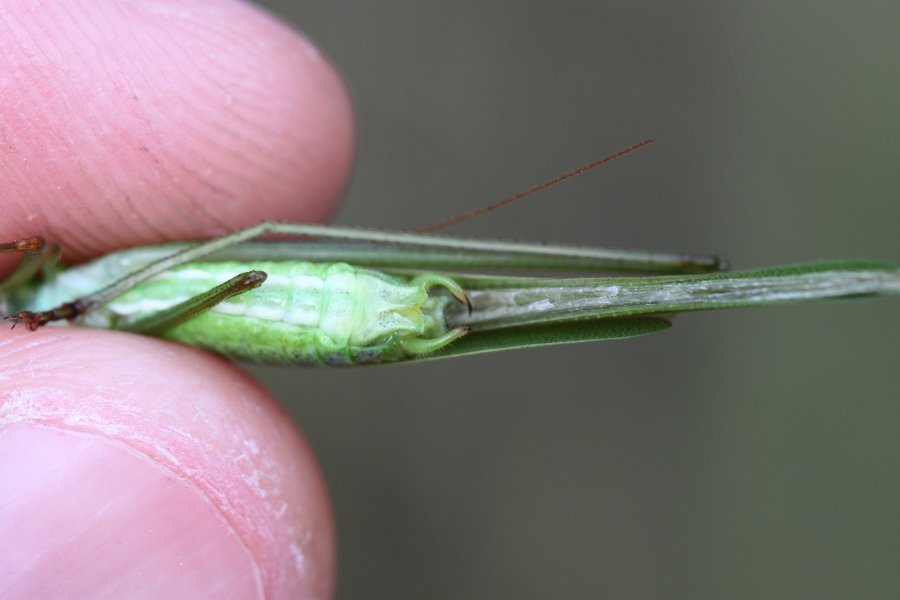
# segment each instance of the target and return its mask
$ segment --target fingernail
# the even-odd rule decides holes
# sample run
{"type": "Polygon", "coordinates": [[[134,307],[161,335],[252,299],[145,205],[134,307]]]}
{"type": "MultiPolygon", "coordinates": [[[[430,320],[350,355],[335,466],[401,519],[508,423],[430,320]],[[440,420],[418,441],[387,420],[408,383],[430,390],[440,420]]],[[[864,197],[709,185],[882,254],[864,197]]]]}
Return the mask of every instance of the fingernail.
{"type": "Polygon", "coordinates": [[[259,567],[232,527],[203,494],[190,484],[124,444],[98,435],[21,422],[0,428],[0,597],[129,597],[186,598],[191,597],[246,598],[263,597],[259,567]]]}

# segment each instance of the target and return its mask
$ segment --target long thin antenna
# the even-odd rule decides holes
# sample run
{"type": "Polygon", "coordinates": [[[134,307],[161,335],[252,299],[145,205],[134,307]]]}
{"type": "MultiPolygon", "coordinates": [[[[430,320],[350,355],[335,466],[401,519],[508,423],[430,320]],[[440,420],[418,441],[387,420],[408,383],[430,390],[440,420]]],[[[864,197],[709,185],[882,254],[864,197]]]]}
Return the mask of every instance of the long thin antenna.
{"type": "Polygon", "coordinates": [[[520,193],[495,203],[455,217],[418,229],[415,233],[429,233],[492,211],[548,187],[633,151],[655,141],[650,138],[620,151],[553,179],[540,184],[520,193]]]}

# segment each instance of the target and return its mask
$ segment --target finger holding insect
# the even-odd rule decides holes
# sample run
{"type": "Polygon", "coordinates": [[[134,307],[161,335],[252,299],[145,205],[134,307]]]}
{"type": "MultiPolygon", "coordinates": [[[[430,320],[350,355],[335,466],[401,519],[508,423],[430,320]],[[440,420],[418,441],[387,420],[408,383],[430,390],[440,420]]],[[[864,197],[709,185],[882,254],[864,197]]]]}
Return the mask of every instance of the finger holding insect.
{"type": "Polygon", "coordinates": [[[118,2],[103,0],[83,5],[50,3],[37,10],[9,7],[4,12],[5,43],[0,50],[0,78],[6,110],[0,112],[3,143],[0,241],[37,233],[64,246],[69,263],[128,246],[216,236],[271,218],[304,221],[325,220],[344,189],[353,160],[355,138],[351,105],[342,78],[313,45],[288,27],[253,7],[235,2],[186,3],[183,10],[159,10],[156,2],[118,2]]]}
{"type": "Polygon", "coordinates": [[[77,590],[87,598],[115,590],[117,596],[200,597],[219,585],[235,597],[328,597],[335,573],[332,522],[324,486],[312,452],[279,404],[257,383],[211,354],[150,338],[70,328],[47,327],[40,335],[6,331],[0,339],[0,357],[6,378],[0,392],[0,499],[7,519],[0,518],[0,569],[5,596],[38,598],[58,596],[60,590],[77,590]],[[29,569],[14,568],[11,560],[28,561],[29,569]]]}
{"type": "MultiPolygon", "coordinates": [[[[0,192],[0,242],[39,235],[66,248],[65,261],[76,262],[128,246],[179,239],[211,237],[268,219],[321,220],[330,214],[349,176],[355,145],[352,112],[342,78],[308,41],[252,5],[231,1],[78,1],[3,8],[0,72],[3,188],[0,192]]],[[[5,378],[0,393],[0,501],[16,519],[0,521],[0,569],[7,596],[14,585],[22,597],[48,597],[77,584],[85,597],[108,592],[194,598],[220,586],[239,597],[329,597],[334,583],[334,539],[325,488],[312,454],[295,425],[266,392],[234,367],[205,353],[149,338],[72,328],[45,328],[37,335],[20,327],[0,332],[0,352],[5,378]],[[29,570],[8,570],[2,557],[29,561],[29,570]],[[148,581],[168,587],[151,591],[148,581]]],[[[8,272],[19,258],[6,253],[0,271],[8,272]]],[[[17,244],[28,258],[45,251],[17,244]]]]}

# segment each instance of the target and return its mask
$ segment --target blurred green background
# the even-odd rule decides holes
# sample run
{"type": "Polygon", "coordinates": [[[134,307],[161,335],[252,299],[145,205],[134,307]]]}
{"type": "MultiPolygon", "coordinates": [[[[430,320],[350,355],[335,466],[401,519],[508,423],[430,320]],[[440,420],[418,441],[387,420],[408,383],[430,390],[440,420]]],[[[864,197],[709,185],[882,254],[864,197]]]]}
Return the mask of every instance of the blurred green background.
{"type": "MultiPolygon", "coordinates": [[[[509,353],[419,365],[353,370],[254,369],[294,415],[318,452],[332,496],[339,534],[340,598],[745,597],[897,597],[900,593],[900,339],[899,300],[685,314],[668,332],[631,340],[509,353]]],[[[361,130],[358,169],[336,223],[397,229],[416,228],[497,200],[650,136],[653,146],[488,216],[457,226],[447,233],[643,249],[722,253],[738,268],[835,258],[900,259],[900,168],[900,4],[889,2],[364,2],[261,2],[311,36],[343,70],[355,93],[361,130]]]]}

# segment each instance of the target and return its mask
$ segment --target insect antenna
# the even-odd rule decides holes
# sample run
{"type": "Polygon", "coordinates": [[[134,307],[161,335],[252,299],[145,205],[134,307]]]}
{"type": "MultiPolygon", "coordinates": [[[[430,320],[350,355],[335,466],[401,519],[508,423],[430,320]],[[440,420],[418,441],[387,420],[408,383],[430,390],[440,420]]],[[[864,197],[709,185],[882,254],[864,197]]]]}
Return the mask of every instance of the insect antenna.
{"type": "Polygon", "coordinates": [[[492,211],[548,187],[633,151],[653,142],[652,137],[620,151],[562,175],[551,180],[542,183],[522,192],[495,203],[449,219],[418,229],[415,233],[429,233],[492,211]]]}

